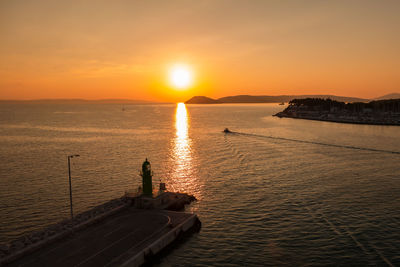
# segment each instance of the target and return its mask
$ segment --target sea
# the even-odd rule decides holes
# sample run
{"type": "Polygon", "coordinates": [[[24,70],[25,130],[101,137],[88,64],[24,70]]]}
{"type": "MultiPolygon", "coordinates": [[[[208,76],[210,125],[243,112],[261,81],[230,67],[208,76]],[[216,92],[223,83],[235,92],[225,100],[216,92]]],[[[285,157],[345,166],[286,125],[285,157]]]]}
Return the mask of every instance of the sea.
{"type": "Polygon", "coordinates": [[[9,103],[3,102],[0,106],[0,243],[6,243],[25,234],[70,217],[67,155],[81,155],[71,159],[71,173],[74,214],[80,213],[138,188],[142,182],[139,173],[143,161],[147,158],[152,165],[154,185],[165,181],[168,190],[192,193],[198,200],[186,208],[186,212],[196,212],[202,223],[201,231],[185,239],[157,262],[157,266],[400,266],[400,126],[359,125],[274,117],[273,115],[286,107],[276,104],[230,104],[208,105],[162,104],[151,105],[93,104],[9,103]],[[222,133],[227,127],[234,133],[222,133]]]}

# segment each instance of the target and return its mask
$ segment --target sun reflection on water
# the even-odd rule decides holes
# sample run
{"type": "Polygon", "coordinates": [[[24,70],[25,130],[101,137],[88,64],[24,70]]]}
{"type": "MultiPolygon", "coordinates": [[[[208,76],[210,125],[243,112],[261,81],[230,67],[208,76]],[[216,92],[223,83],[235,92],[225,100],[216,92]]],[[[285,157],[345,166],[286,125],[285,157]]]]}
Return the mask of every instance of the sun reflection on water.
{"type": "Polygon", "coordinates": [[[188,111],[184,103],[178,103],[176,108],[175,117],[175,122],[176,134],[173,142],[172,156],[174,169],[173,170],[171,183],[173,187],[172,189],[177,191],[188,192],[194,193],[195,189],[195,176],[193,164],[192,149],[192,143],[189,137],[189,127],[190,127],[188,111]]]}
{"type": "Polygon", "coordinates": [[[177,140],[181,141],[180,142],[179,148],[183,148],[188,146],[188,126],[189,128],[188,122],[188,118],[187,111],[186,107],[184,103],[179,103],[177,104],[175,120],[176,134],[177,140]]]}

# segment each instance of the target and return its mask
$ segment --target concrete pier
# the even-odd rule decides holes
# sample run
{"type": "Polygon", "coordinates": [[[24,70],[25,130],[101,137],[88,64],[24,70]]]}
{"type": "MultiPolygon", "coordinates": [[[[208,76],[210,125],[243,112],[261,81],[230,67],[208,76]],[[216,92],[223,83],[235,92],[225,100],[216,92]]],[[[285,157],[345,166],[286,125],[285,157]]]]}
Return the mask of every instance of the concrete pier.
{"type": "Polygon", "coordinates": [[[155,209],[148,210],[131,207],[127,207],[112,215],[86,228],[81,229],[63,238],[50,243],[40,249],[8,263],[8,266],[102,266],[140,266],[174,241],[181,235],[193,229],[200,229],[200,222],[195,214],[155,209]]]}
{"type": "Polygon", "coordinates": [[[185,205],[195,200],[195,197],[184,193],[166,191],[166,183],[160,183],[160,190],[153,192],[151,164],[146,158],[142,165],[142,189],[132,194],[126,192],[125,196],[118,199],[114,199],[65,221],[49,226],[42,230],[30,233],[8,244],[0,244],[0,266],[6,265],[15,266],[139,266],[150,260],[182,235],[192,230],[200,230],[201,223],[195,214],[176,212],[178,210],[183,210],[185,205]]]}

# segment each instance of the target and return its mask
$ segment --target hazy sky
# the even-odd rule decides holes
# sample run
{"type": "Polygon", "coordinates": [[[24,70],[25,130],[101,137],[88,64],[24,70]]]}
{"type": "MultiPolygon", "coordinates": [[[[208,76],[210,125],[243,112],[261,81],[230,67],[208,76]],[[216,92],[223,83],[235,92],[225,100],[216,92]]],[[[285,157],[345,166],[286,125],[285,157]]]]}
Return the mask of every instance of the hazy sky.
{"type": "Polygon", "coordinates": [[[163,0],[123,1],[38,1],[0,0],[0,99],[73,98],[99,99],[104,98],[125,98],[164,101],[183,101],[194,95],[206,95],[212,97],[242,94],[265,95],[290,94],[331,94],[364,97],[369,98],[400,91],[400,1],[368,0],[353,1],[349,0],[315,1],[222,0],[170,1],[163,0]],[[175,63],[185,63],[193,69],[195,78],[193,86],[185,91],[176,91],[167,81],[168,68],[175,63]]]}

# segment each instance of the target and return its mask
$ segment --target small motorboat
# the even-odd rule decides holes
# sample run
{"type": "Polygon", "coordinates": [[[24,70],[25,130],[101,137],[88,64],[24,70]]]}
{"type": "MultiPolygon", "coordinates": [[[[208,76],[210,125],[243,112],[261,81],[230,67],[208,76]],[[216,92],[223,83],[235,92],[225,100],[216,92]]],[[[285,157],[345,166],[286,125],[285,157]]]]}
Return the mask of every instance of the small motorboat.
{"type": "Polygon", "coordinates": [[[233,133],[227,128],[226,128],[222,131],[225,133],[233,133]]]}
{"type": "Polygon", "coordinates": [[[284,104],[286,103],[282,102],[278,105],[286,105],[284,104]]]}

